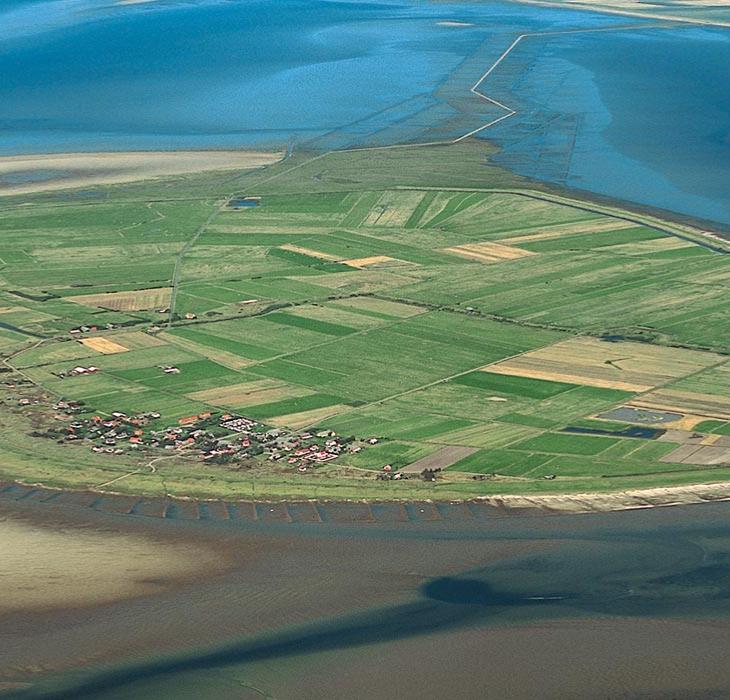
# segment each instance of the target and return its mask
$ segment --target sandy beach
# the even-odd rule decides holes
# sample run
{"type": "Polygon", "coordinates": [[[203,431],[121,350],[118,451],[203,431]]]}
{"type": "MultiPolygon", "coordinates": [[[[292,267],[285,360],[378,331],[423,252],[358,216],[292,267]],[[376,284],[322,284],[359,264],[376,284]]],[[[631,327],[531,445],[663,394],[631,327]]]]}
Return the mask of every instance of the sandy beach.
{"type": "Polygon", "coordinates": [[[241,150],[237,151],[203,151],[76,153],[10,156],[0,157],[0,195],[14,195],[95,185],[115,184],[168,176],[220,170],[240,170],[258,168],[277,162],[283,157],[283,153],[262,151],[241,150]]]}

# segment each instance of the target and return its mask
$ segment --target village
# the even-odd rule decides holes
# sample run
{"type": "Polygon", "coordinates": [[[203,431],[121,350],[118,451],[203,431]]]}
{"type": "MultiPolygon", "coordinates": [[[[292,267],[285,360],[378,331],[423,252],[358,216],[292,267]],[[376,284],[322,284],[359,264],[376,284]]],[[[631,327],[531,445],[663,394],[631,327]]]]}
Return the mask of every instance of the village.
{"type": "MultiPolygon", "coordinates": [[[[344,438],[332,431],[300,432],[271,427],[247,417],[231,413],[205,412],[179,419],[176,425],[157,428],[161,415],[157,412],[146,412],[132,415],[116,410],[108,416],[94,415],[82,417],[89,410],[82,402],[60,399],[52,407],[63,426],[49,428],[43,436],[55,439],[60,443],[82,442],[89,443],[92,453],[119,455],[146,448],[175,451],[196,455],[204,462],[215,464],[235,464],[258,458],[282,464],[303,473],[315,467],[336,460],[341,454],[358,454],[365,446],[379,443],[376,437],[360,442],[351,437],[344,438]]],[[[29,405],[29,399],[21,399],[19,406],[29,405]]]]}

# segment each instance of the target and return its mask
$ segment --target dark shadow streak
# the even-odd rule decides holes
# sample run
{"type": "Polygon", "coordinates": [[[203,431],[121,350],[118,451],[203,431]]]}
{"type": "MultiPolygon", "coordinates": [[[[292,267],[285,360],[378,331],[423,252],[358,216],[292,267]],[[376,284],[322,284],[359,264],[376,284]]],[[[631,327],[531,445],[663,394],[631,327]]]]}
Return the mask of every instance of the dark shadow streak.
{"type": "Polygon", "coordinates": [[[236,644],[211,652],[189,657],[159,660],[151,663],[106,672],[62,690],[29,689],[1,696],[5,700],[64,700],[88,698],[132,684],[184,672],[214,669],[231,664],[258,661],[309,653],[355,647],[443,631],[487,619],[508,608],[554,604],[560,600],[533,599],[496,591],[485,582],[474,579],[440,578],[430,582],[421,589],[424,600],[341,618],[331,623],[316,623],[295,631],[236,644]]]}

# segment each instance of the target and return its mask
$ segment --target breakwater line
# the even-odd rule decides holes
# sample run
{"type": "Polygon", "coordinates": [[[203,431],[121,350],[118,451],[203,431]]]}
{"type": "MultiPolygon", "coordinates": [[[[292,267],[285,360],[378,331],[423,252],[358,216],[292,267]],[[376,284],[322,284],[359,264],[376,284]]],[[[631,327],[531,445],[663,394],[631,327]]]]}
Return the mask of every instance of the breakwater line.
{"type": "Polygon", "coordinates": [[[0,503],[59,508],[120,516],[132,516],[177,522],[201,522],[243,527],[270,525],[382,526],[431,525],[488,527],[498,521],[519,516],[545,518],[549,516],[592,514],[716,503],[730,500],[730,484],[724,482],[705,484],[660,487],[601,493],[582,493],[526,495],[509,494],[460,500],[438,500],[437,491],[433,500],[411,499],[387,500],[389,494],[383,493],[383,500],[356,501],[329,499],[283,499],[270,500],[250,498],[209,499],[166,496],[154,497],[93,490],[79,491],[50,489],[41,485],[27,485],[11,482],[0,484],[0,503]]]}
{"type": "MultiPolygon", "coordinates": [[[[195,521],[233,525],[310,524],[322,523],[351,525],[454,522],[488,523],[494,518],[507,516],[520,510],[509,510],[493,502],[468,502],[460,503],[419,501],[407,502],[374,502],[370,503],[322,501],[212,501],[200,499],[153,498],[121,495],[99,491],[68,491],[47,489],[39,486],[27,486],[14,483],[0,484],[0,503],[7,501],[97,512],[107,514],[144,517],[174,521],[195,521]]],[[[537,515],[542,511],[533,508],[531,514],[537,515]]]]}

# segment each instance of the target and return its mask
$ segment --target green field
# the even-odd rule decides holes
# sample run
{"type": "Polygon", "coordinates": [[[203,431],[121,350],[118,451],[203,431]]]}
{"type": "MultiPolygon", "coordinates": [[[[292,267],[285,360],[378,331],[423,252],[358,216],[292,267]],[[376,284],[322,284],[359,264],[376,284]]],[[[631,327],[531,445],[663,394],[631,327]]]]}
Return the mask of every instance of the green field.
{"type": "Polygon", "coordinates": [[[550,398],[575,387],[574,385],[542,380],[495,374],[487,372],[473,372],[455,379],[454,382],[465,386],[469,386],[500,394],[520,396],[538,399],[550,398]]]}
{"type": "MultiPolygon", "coordinates": [[[[487,366],[582,334],[613,341],[619,373],[628,340],[712,353],[704,371],[670,372],[655,388],[702,394],[709,405],[693,429],[709,436],[730,436],[722,402],[730,393],[730,322],[725,296],[730,278],[730,258],[689,228],[647,216],[627,225],[625,212],[573,203],[491,166],[489,145],[465,143],[445,148],[333,154],[314,160],[304,153],[262,172],[247,172],[234,179],[213,173],[60,193],[30,195],[0,200],[0,344],[8,393],[4,413],[17,409],[17,398],[40,391],[46,403],[62,398],[84,401],[89,413],[157,411],[169,426],[186,416],[214,410],[215,391],[274,379],[261,398],[229,399],[217,405],[240,406],[246,416],[283,425],[291,416],[360,440],[375,438],[378,444],[319,468],[351,495],[376,493],[371,474],[387,463],[398,469],[448,446],[474,448],[474,453],[445,467],[438,487],[452,496],[484,493],[487,486],[470,475],[497,475],[492,488],[506,492],[604,490],[721,478],[727,465],[704,466],[671,461],[679,443],[622,435],[632,424],[595,418],[644,394],[596,380],[589,373],[550,376],[554,366],[534,368],[522,375],[483,371],[487,366]],[[137,292],[174,285],[173,308],[99,308],[74,301],[74,297],[105,292],[137,292]],[[490,261],[449,253],[448,247],[496,243],[517,255],[490,261]],[[245,211],[231,211],[224,204],[233,192],[261,195],[261,206],[245,211]],[[107,338],[123,350],[104,355],[78,338],[107,338]],[[64,376],[77,364],[99,368],[90,376],[64,376]],[[81,325],[95,330],[72,334],[81,325]]],[[[31,436],[27,419],[25,441],[0,437],[14,456],[8,476],[37,475],[42,454],[46,481],[89,486],[111,464],[85,454],[79,474],[53,473],[46,461],[68,449],[31,436]]],[[[181,475],[176,492],[206,493],[206,484],[171,460],[169,469],[181,475]]],[[[296,484],[297,474],[262,463],[259,478],[296,484]]],[[[235,489],[236,478],[226,472],[226,489],[235,489]]],[[[307,494],[304,482],[286,493],[307,494]]],[[[243,491],[250,483],[239,474],[243,491]]]]}

